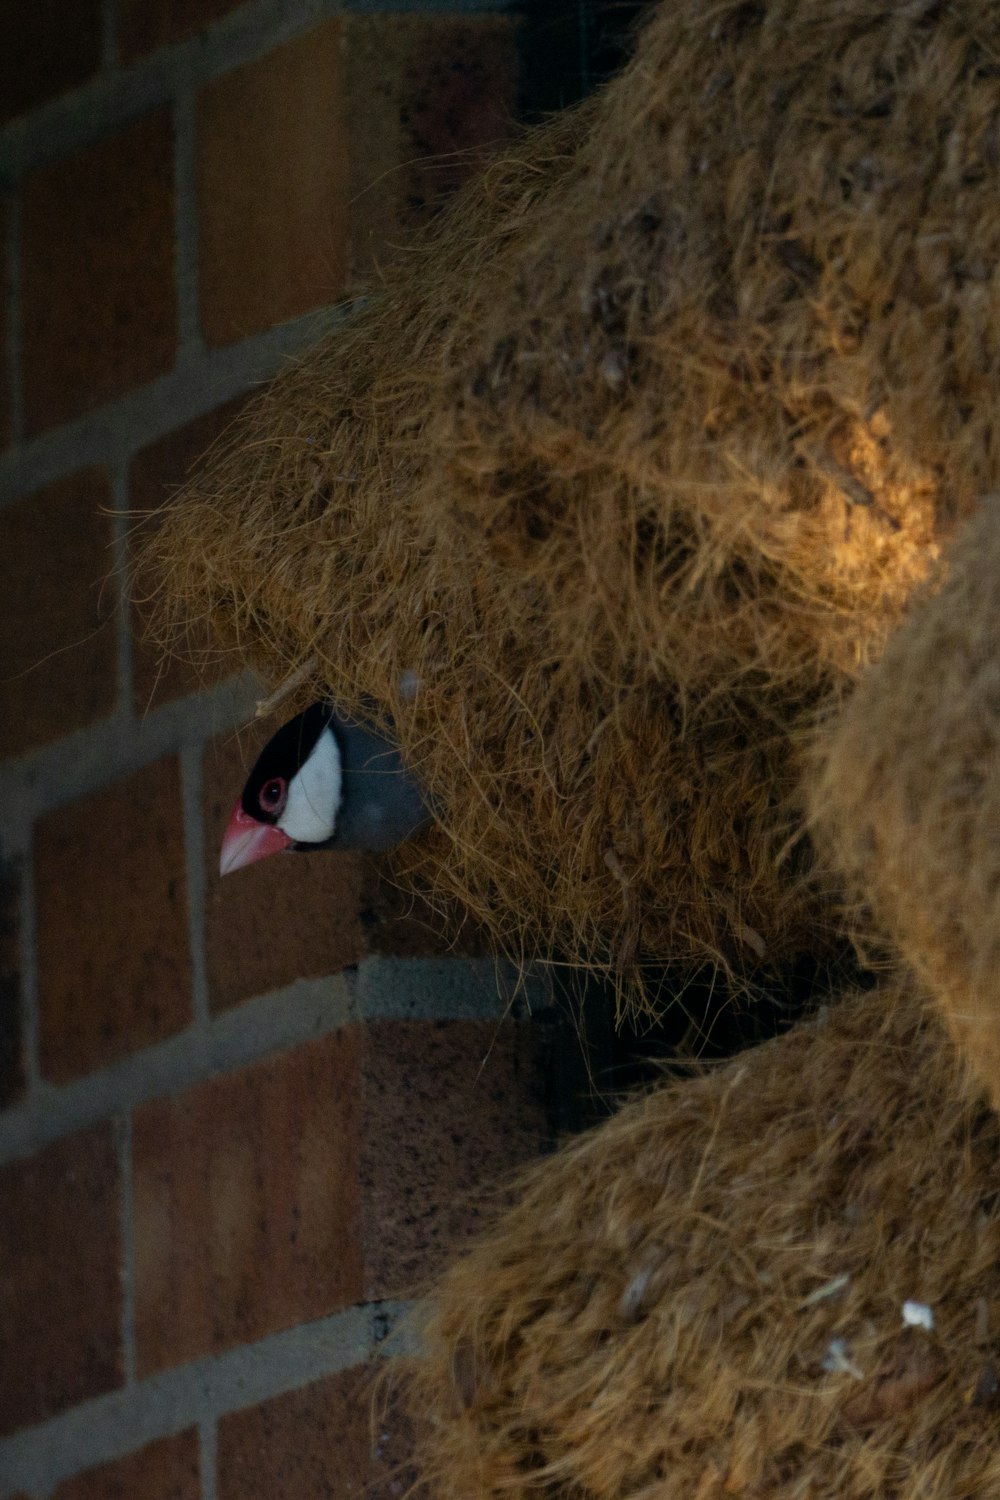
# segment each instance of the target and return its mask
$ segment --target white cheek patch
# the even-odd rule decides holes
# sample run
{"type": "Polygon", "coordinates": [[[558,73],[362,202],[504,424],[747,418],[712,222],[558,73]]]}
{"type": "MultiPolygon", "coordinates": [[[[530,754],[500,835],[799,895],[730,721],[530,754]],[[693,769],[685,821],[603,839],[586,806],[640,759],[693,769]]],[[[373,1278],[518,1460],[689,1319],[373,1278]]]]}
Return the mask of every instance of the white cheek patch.
{"type": "Polygon", "coordinates": [[[342,773],[340,752],[333,732],[327,727],[321,733],[311,754],[288,784],[286,805],[277,826],[295,842],[320,843],[330,838],[334,831],[342,793],[342,773]]]}

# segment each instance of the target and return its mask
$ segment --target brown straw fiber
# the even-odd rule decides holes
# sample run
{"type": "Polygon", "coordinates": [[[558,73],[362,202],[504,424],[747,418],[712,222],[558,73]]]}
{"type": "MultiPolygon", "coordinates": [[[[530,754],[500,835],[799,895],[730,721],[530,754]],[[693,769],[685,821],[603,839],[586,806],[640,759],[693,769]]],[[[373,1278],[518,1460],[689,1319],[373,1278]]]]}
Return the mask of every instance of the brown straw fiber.
{"type": "Polygon", "coordinates": [[[425,1352],[405,1376],[408,1402],[420,1432],[420,1473],[435,1500],[726,1500],[991,1500],[1000,1493],[1000,1175],[996,1118],[970,1101],[937,1018],[904,988],[847,997],[822,1017],[699,1078],[664,1086],[536,1168],[522,1199],[441,1282],[432,1298],[425,1352]],[[933,1330],[904,1325],[903,1304],[912,1300],[931,1308],[933,1330]]]}
{"type": "Polygon", "coordinates": [[[815,819],[836,867],[848,875],[857,894],[921,980],[931,988],[975,1077],[987,1087],[994,1106],[1000,1106],[1000,517],[992,503],[982,509],[947,556],[943,584],[934,596],[922,601],[890,644],[881,663],[867,675],[830,734],[823,738],[813,792],[815,819]]]}
{"type": "Polygon", "coordinates": [[[402,875],[468,907],[508,952],[569,952],[635,986],[644,959],[716,960],[738,975],[770,970],[830,938],[832,911],[804,878],[809,854],[793,837],[804,728],[879,653],[954,525],[1000,478],[1000,427],[995,423],[1000,287],[1000,10],[986,0],[872,5],[869,0],[681,0],[655,10],[629,67],[597,97],[524,139],[480,178],[396,266],[364,312],[267,389],[176,503],[148,553],[159,577],[163,635],[194,623],[275,682],[315,654],[314,690],[387,716],[438,807],[435,832],[406,851],[402,875]],[[405,672],[421,683],[412,704],[399,690],[405,672]]]}

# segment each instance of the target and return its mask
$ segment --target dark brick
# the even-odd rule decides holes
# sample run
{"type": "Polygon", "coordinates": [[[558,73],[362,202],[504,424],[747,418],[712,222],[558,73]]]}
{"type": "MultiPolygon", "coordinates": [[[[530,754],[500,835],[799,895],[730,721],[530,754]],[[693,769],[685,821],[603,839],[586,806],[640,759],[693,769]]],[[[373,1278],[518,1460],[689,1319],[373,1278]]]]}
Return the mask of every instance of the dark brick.
{"type": "Polygon", "coordinates": [[[218,1430],[218,1500],[271,1500],[286,1495],[305,1500],[404,1500],[415,1477],[407,1463],[412,1439],[404,1416],[376,1385],[381,1370],[367,1364],[351,1368],[257,1406],[222,1417],[218,1430]]]}
{"type": "Polygon", "coordinates": [[[33,1157],[0,1167],[0,1346],[0,1433],[10,1433],[121,1384],[119,1191],[117,1163],[110,1127],[103,1125],[53,1143],[33,1157]]]}
{"type": "Polygon", "coordinates": [[[119,42],[123,61],[130,62],[159,48],[185,39],[207,30],[211,25],[239,7],[243,0],[154,0],[120,0],[119,25],[119,42]]]}
{"type": "Polygon", "coordinates": [[[25,1090],[22,1051],[21,994],[21,948],[20,941],[21,885],[19,872],[12,867],[0,864],[0,1109],[6,1108],[17,1101],[25,1090]]]}
{"type": "MultiPolygon", "coordinates": [[[[0,319],[0,451],[11,442],[13,434],[12,426],[11,397],[8,379],[7,318],[3,315],[0,319]]],[[[7,205],[0,197],[0,308],[5,307],[8,299],[8,272],[6,246],[7,240],[7,205]]],[[[3,91],[0,84],[0,98],[3,91]]]]}
{"type": "Polygon", "coordinates": [[[133,1142],[136,1267],[136,1330],[140,1375],[196,1358],[341,1310],[359,1300],[362,1284],[357,1177],[358,1131],[358,1034],[353,1028],[317,1039],[238,1072],[197,1085],[180,1096],[151,1103],[136,1111],[133,1142]]]}
{"type": "Polygon", "coordinates": [[[103,470],[89,469],[62,480],[0,511],[0,636],[4,643],[0,693],[0,757],[23,754],[97,721],[111,711],[115,700],[117,651],[113,619],[115,587],[110,578],[113,569],[111,521],[105,512],[111,497],[103,470]]]}
{"type": "Polygon", "coordinates": [[[516,106],[517,81],[515,31],[509,18],[493,16],[463,17],[389,13],[350,16],[346,23],[346,88],[350,138],[349,283],[364,286],[394,246],[430,217],[442,200],[481,167],[487,153],[509,134],[516,106]]]}
{"type": "Polygon", "coordinates": [[[101,0],[0,0],[0,103],[0,126],[85,83],[99,68],[101,53],[101,0]]]}
{"type": "Polygon", "coordinates": [[[551,1145],[547,1122],[538,1029],[528,1023],[390,1021],[373,1024],[367,1031],[363,1067],[361,1186],[363,1209],[366,1299],[413,1296],[481,1227],[486,1213],[497,1204],[497,1187],[514,1169],[531,1161],[551,1145]]]}
{"type": "MultiPolygon", "coordinates": [[[[129,472],[129,508],[135,520],[129,537],[133,563],[159,523],[165,508],[192,468],[241,411],[245,396],[226,402],[140,451],[133,457],[129,472]]],[[[228,675],[210,640],[201,638],[196,624],[192,624],[190,636],[183,644],[189,655],[164,657],[147,641],[145,632],[150,608],[142,602],[154,599],[159,579],[141,574],[133,579],[131,618],[133,641],[133,691],[136,710],[142,715],[151,707],[202,689],[228,675]]]]}
{"type": "Polygon", "coordinates": [[[191,1429],[151,1443],[123,1457],[85,1471],[57,1486],[51,1500],[200,1500],[201,1492],[198,1442],[196,1430],[191,1429]]]}
{"type": "Polygon", "coordinates": [[[170,370],[176,353],[176,302],[174,286],[174,200],[172,128],[168,111],[161,108],[78,153],[38,169],[26,178],[23,194],[23,357],[25,420],[30,435],[81,414],[170,370]]]}
{"type": "Polygon", "coordinates": [[[347,167],[342,79],[342,22],[333,18],[254,62],[208,83],[198,99],[199,283],[203,332],[210,345],[224,345],[337,299],[343,289],[347,167]]]}
{"type": "Polygon", "coordinates": [[[103,1066],[128,1053],[161,1040],[184,1028],[192,1017],[180,772],[175,760],[165,760],[99,792],[47,815],[36,828],[35,857],[41,1060],[44,1076],[59,1082],[103,1066]]]}
{"type": "Polygon", "coordinates": [[[230,735],[210,743],[205,757],[206,942],[211,1004],[216,1011],[301,978],[328,975],[358,962],[365,949],[360,914],[367,868],[363,855],[329,850],[315,854],[285,853],[221,878],[217,870],[223,834],[247,773],[261,745],[275,730],[274,722],[247,732],[242,744],[230,735]]]}

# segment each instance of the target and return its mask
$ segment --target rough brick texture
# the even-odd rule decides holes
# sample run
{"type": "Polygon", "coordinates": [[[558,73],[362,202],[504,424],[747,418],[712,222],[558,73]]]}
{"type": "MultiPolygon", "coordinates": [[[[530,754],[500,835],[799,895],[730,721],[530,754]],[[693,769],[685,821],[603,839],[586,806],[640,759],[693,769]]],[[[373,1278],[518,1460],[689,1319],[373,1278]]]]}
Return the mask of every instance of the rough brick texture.
{"type": "Polygon", "coordinates": [[[83,84],[99,69],[101,48],[100,0],[0,0],[0,103],[0,126],[83,84]]]}
{"type": "Polygon", "coordinates": [[[517,1167],[536,1158],[550,1143],[543,1098],[544,1082],[539,1032],[528,1023],[398,1021],[377,1023],[368,1030],[364,1057],[361,1176],[363,1210],[366,1300],[413,1296],[473,1234],[497,1199],[497,1187],[517,1167]]]}
{"type": "Polygon", "coordinates": [[[197,1433],[192,1429],[152,1443],[122,1458],[92,1468],[59,1485],[53,1493],[52,1500],[200,1500],[201,1494],[197,1433]]]}
{"type": "Polygon", "coordinates": [[[117,1164],[110,1126],[103,1125],[52,1144],[34,1157],[0,1167],[0,1376],[0,1434],[10,1432],[117,1386],[122,1378],[119,1271],[119,1197],[117,1164]]]}
{"type": "Polygon", "coordinates": [[[365,881],[370,878],[362,855],[331,850],[311,855],[287,852],[220,879],[218,867],[222,837],[240,790],[261,744],[275,731],[275,722],[241,736],[223,736],[208,746],[205,761],[206,944],[211,1006],[217,1011],[300,978],[327,975],[357,962],[365,949],[359,913],[365,881]]]}
{"type": "Polygon", "coordinates": [[[403,1416],[374,1389],[379,1370],[371,1366],[357,1366],[265,1403],[221,1418],[218,1431],[218,1500],[273,1500],[284,1495],[306,1500],[403,1500],[415,1476],[406,1465],[410,1437],[403,1416]]]}
{"type": "MultiPolygon", "coordinates": [[[[130,534],[131,553],[135,556],[157,522],[156,515],[181,485],[189,471],[238,415],[246,398],[238,398],[225,403],[141,450],[131,461],[129,472],[129,510],[135,519],[130,534]]],[[[133,641],[132,659],[134,704],[139,715],[163,703],[201,689],[229,674],[227,661],[219,660],[210,642],[201,637],[196,624],[192,624],[189,639],[183,643],[190,656],[163,657],[144,637],[146,610],[143,604],[156,586],[156,580],[139,576],[134,582],[131,618],[133,641]]]]}
{"type": "Polygon", "coordinates": [[[194,36],[237,8],[244,0],[154,0],[121,0],[119,18],[119,44],[123,61],[129,62],[156,49],[194,36]]]}
{"type": "Polygon", "coordinates": [[[36,829],[35,856],[41,1063],[44,1076],[60,1082],[109,1063],[127,1053],[160,1040],[183,1028],[191,1018],[183,828],[179,767],[169,759],[44,817],[36,829]]]}
{"type": "Polygon", "coordinates": [[[0,1109],[8,1107],[19,1099],[25,1089],[22,1052],[21,997],[20,980],[21,958],[20,938],[21,884],[18,870],[0,863],[0,1109]]]}
{"type": "Polygon", "coordinates": [[[342,73],[342,23],[334,18],[253,62],[207,84],[198,99],[198,173],[201,318],[205,339],[212,345],[225,344],[337,299],[344,281],[344,220],[347,171],[342,73]]]}
{"type": "Polygon", "coordinates": [[[494,16],[464,17],[391,14],[349,17],[346,24],[346,73],[350,140],[349,279],[352,286],[366,284],[388,253],[429,216],[435,205],[477,169],[487,148],[500,142],[510,130],[516,104],[517,73],[514,26],[509,19],[494,16]]]}
{"type": "Polygon", "coordinates": [[[113,617],[116,588],[109,576],[113,566],[111,521],[102,511],[110,503],[109,489],[103,471],[88,468],[0,511],[0,637],[3,641],[3,670],[0,674],[0,757],[22,754],[100,719],[112,709],[116,691],[116,644],[113,617]]]}
{"type": "Polygon", "coordinates": [[[176,349],[173,231],[174,198],[172,129],[168,111],[161,108],[80,152],[37,169],[26,178],[23,194],[23,363],[25,419],[29,435],[81,414],[170,370],[176,349]]]}
{"type": "Polygon", "coordinates": [[[152,1102],[136,1112],[133,1137],[137,1347],[140,1375],[215,1352],[342,1309],[360,1300],[362,1280],[357,1183],[358,1123],[358,1035],[350,1027],[190,1089],[181,1096],[152,1102]]]}

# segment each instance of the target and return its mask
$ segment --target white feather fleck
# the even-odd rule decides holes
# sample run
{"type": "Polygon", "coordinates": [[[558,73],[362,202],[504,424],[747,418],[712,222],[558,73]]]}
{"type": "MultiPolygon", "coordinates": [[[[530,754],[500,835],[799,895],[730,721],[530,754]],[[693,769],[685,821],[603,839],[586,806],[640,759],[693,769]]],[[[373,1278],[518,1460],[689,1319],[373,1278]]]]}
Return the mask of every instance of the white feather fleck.
{"type": "Polygon", "coordinates": [[[929,1332],[934,1330],[934,1317],[933,1310],[929,1305],[909,1300],[902,1304],[902,1319],[905,1326],[922,1328],[929,1332]]]}
{"type": "Polygon", "coordinates": [[[859,1381],[864,1379],[864,1373],[850,1357],[848,1345],[843,1338],[835,1338],[830,1343],[821,1364],[823,1370],[830,1373],[847,1373],[859,1381]]]}

